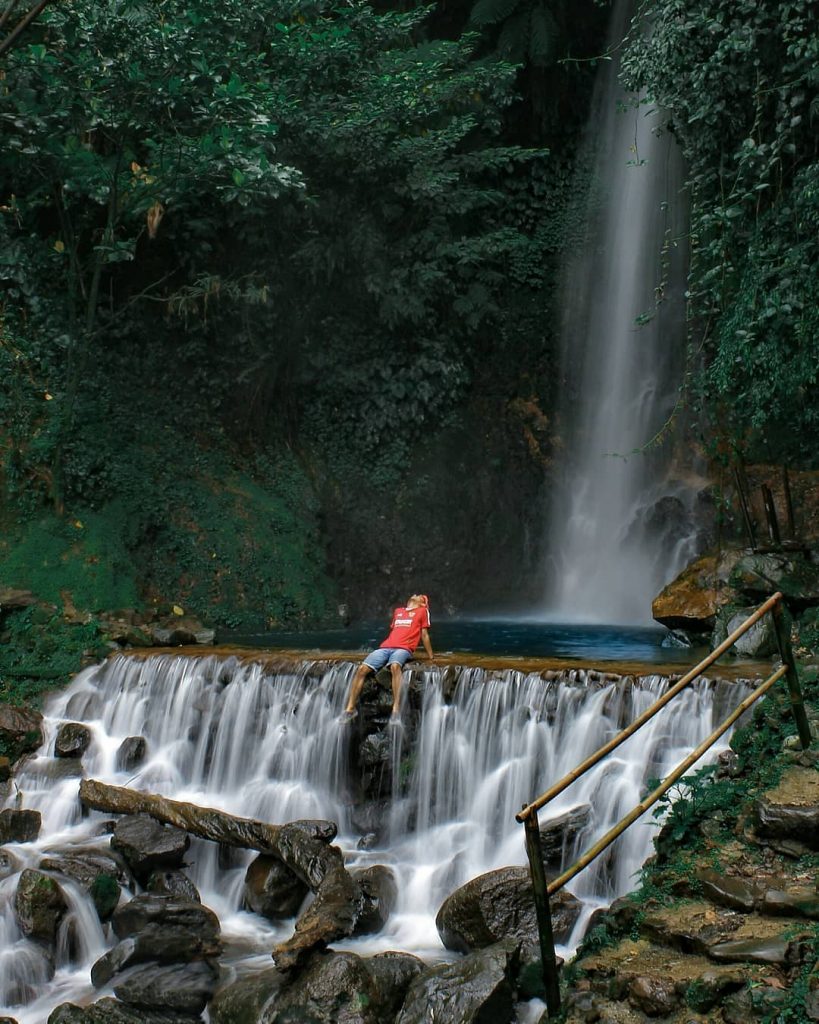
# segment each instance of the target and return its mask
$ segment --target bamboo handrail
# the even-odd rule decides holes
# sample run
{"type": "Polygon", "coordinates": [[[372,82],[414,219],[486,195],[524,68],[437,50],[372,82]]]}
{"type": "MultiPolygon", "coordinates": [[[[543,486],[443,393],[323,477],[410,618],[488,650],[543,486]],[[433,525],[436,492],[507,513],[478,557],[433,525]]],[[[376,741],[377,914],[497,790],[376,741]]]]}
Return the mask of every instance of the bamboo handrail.
{"type": "Polygon", "coordinates": [[[740,717],[780,679],[787,674],[788,668],[784,664],[746,698],[737,707],[710,736],[705,739],[696,749],[667,776],[665,780],[647,796],[566,871],[548,884],[547,890],[549,897],[558,891],[610,845],[635,821],[667,792],[692,766],[736,721],[740,717]]]}
{"type": "Polygon", "coordinates": [[[522,824],[533,811],[538,810],[553,799],[609,753],[615,749],[638,730],[672,700],[678,693],[692,682],[724,653],[749,629],[769,611],[775,608],[782,599],[782,594],[778,592],[768,599],[716,648],[678,681],[656,702],[629,725],[561,779],[555,784],[516,814],[516,820],[522,824]]]}

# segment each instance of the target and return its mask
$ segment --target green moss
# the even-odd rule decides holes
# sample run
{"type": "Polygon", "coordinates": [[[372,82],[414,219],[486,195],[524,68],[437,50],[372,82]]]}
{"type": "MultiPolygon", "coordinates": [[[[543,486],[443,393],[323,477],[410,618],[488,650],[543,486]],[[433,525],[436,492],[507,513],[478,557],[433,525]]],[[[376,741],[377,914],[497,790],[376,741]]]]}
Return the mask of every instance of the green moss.
{"type": "Polygon", "coordinates": [[[54,614],[44,623],[34,623],[38,610],[34,607],[10,613],[3,621],[5,643],[0,644],[0,702],[38,705],[45,693],[67,682],[81,668],[85,652],[96,647],[100,641],[100,630],[95,620],[85,624],[67,624],[60,615],[54,614]]]}
{"type": "Polygon", "coordinates": [[[120,527],[121,509],[103,514],[87,511],[73,518],[43,517],[27,524],[0,543],[0,579],[7,585],[32,590],[39,599],[61,607],[68,598],[79,609],[93,611],[131,606],[137,602],[134,566],[124,544],[120,527]]]}

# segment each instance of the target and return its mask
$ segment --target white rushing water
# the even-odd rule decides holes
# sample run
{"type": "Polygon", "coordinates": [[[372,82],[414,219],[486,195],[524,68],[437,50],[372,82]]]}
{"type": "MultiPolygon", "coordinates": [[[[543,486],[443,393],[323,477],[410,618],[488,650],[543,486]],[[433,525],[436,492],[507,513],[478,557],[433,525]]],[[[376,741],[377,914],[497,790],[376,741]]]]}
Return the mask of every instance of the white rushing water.
{"type": "MultiPolygon", "coordinates": [[[[91,998],[90,965],[114,941],[79,888],[56,875],[69,900],[70,913],[62,923],[54,977],[41,950],[22,936],[14,918],[13,902],[20,871],[49,855],[80,847],[107,847],[110,836],[100,833],[101,813],[84,816],[78,798],[78,776],[71,763],[50,757],[58,724],[78,720],[92,729],[93,743],[82,759],[86,776],[278,823],[305,817],[336,821],[348,865],[389,864],[399,883],[399,904],[384,933],[338,944],[363,954],[399,948],[432,958],[444,955],[433,919],[444,898],[466,880],[495,867],[525,863],[522,828],[513,817],[522,804],[550,785],[655,700],[668,683],[659,676],[620,680],[577,671],[546,680],[540,673],[463,669],[447,704],[441,668],[414,668],[409,674],[423,695],[418,735],[404,742],[402,730],[392,730],[392,787],[385,838],[375,847],[360,849],[349,764],[350,744],[361,741],[355,728],[340,723],[339,716],[354,667],[353,663],[295,662],[274,670],[232,659],[156,656],[145,659],[118,657],[81,673],[46,709],[47,747],[18,774],[9,804],[40,810],[44,821],[39,841],[5,847],[15,861],[0,884],[0,1015],[10,1013],[23,1024],[41,1024],[58,1002],[91,998]],[[130,778],[115,770],[115,754],[124,737],[145,736],[149,758],[130,778]]],[[[648,778],[662,776],[696,745],[741,697],[737,684],[703,682],[683,694],[642,731],[556,800],[542,821],[588,803],[592,818],[576,844],[584,848],[641,799],[648,778]]],[[[225,868],[216,845],[195,839],[187,856],[189,874],[221,921],[229,958],[267,966],[270,947],[290,935],[293,921],[274,924],[241,909],[244,872],[254,854],[240,851],[225,868]]],[[[569,887],[592,909],[633,888],[634,873],[650,852],[654,829],[651,818],[634,825],[608,856],[569,887]]],[[[565,865],[577,851],[564,850],[565,865]]]]}
{"type": "Polygon", "coordinates": [[[632,0],[617,0],[607,47],[615,56],[600,66],[587,132],[584,177],[577,190],[584,201],[577,213],[587,233],[568,261],[562,293],[560,431],[563,447],[548,527],[550,560],[546,613],[559,622],[649,623],[652,599],[695,553],[696,533],[691,510],[698,483],[672,466],[672,442],[650,446],[673,411],[681,382],[685,337],[685,208],[681,154],[661,112],[625,91],[619,83],[619,49],[629,25],[632,0]]]}

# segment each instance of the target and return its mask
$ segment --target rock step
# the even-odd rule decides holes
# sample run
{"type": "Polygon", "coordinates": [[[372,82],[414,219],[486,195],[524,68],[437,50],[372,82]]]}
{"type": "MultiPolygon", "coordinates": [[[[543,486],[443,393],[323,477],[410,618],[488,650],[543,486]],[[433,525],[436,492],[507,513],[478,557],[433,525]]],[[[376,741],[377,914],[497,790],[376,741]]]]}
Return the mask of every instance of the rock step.
{"type": "Polygon", "coordinates": [[[771,982],[771,969],[755,964],[716,964],[702,955],[676,952],[641,938],[624,940],[583,960],[584,978],[573,988],[568,1000],[566,1024],[587,1024],[591,1021],[645,1022],[645,1017],[671,1019],[691,1020],[690,1012],[703,1013],[724,1002],[732,993],[745,991],[749,985],[762,986],[771,982]]]}

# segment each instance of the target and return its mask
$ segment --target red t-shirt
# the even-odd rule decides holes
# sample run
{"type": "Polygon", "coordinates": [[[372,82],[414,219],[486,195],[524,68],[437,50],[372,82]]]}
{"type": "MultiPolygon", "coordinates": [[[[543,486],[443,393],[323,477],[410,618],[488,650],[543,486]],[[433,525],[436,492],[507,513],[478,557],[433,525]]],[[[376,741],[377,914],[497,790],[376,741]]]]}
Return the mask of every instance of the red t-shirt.
{"type": "Polygon", "coordinates": [[[413,652],[420,642],[422,628],[429,628],[430,622],[428,606],[420,606],[412,609],[401,607],[395,609],[392,620],[389,634],[379,647],[384,648],[396,648],[405,649],[413,652]]]}

